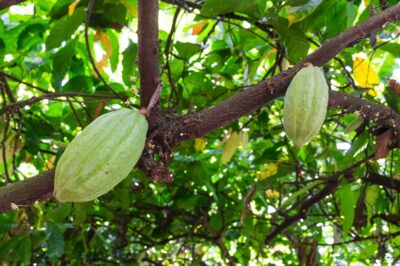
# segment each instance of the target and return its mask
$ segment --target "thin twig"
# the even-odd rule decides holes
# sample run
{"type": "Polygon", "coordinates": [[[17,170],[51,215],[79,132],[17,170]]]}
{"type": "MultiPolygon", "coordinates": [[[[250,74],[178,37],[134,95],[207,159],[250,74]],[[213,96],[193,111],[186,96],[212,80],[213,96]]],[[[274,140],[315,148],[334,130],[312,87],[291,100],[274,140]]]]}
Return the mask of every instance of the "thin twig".
{"type": "Polygon", "coordinates": [[[92,94],[83,93],[71,92],[64,92],[60,93],[51,93],[39,96],[34,96],[29,99],[4,106],[0,110],[0,115],[1,115],[7,112],[13,112],[22,108],[26,106],[28,106],[40,101],[47,99],[53,99],[61,97],[75,97],[73,96],[80,97],[88,98],[109,99],[114,99],[117,97],[115,96],[110,95],[92,94]]]}
{"type": "Polygon", "coordinates": [[[47,90],[32,84],[24,81],[11,75],[4,72],[0,72],[0,74],[16,82],[20,83],[37,90],[44,93],[51,93],[51,92],[47,90]]]}
{"type": "Polygon", "coordinates": [[[69,105],[76,120],[79,125],[83,130],[84,126],[81,121],[78,114],[77,113],[72,103],[69,99],[69,97],[67,97],[67,100],[69,105]]]}

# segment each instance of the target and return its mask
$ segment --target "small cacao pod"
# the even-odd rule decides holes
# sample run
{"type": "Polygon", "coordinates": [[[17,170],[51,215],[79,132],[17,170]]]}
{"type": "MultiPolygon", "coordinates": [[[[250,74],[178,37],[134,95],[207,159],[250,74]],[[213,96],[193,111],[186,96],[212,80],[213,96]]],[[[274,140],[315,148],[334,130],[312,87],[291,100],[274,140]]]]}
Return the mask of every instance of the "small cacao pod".
{"type": "Polygon", "coordinates": [[[108,192],[127,176],[136,164],[140,157],[144,148],[148,127],[148,123],[145,117],[136,110],[124,109],[118,111],[110,112],[99,117],[90,124],[77,136],[72,141],[65,150],[57,164],[55,174],[54,195],[60,201],[82,202],[92,200],[108,192]]]}
{"type": "Polygon", "coordinates": [[[313,139],[319,132],[324,122],[328,106],[329,92],[326,80],[322,71],[319,67],[315,67],[310,64],[299,71],[292,80],[286,92],[284,103],[284,129],[286,133],[292,140],[297,147],[300,147],[313,139]]]}

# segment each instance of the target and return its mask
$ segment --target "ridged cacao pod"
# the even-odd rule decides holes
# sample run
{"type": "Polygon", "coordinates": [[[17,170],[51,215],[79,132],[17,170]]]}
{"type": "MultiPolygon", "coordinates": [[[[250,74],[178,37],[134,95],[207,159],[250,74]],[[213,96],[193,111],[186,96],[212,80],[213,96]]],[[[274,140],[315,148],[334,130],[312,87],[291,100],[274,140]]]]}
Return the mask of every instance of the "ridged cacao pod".
{"type": "Polygon", "coordinates": [[[125,178],[131,171],[136,164],[140,157],[144,148],[148,127],[148,123],[144,116],[136,110],[123,109],[118,111],[110,112],[99,117],[90,124],[77,136],[72,141],[67,147],[57,164],[55,174],[55,184],[54,193],[56,198],[60,201],[82,202],[92,200],[108,192],[125,178]]]}
{"type": "Polygon", "coordinates": [[[322,71],[320,68],[309,65],[309,66],[302,68],[293,78],[286,92],[284,104],[284,129],[286,133],[292,140],[297,147],[300,147],[313,139],[317,135],[321,128],[325,119],[327,110],[329,96],[329,92],[326,80],[322,71]]]}

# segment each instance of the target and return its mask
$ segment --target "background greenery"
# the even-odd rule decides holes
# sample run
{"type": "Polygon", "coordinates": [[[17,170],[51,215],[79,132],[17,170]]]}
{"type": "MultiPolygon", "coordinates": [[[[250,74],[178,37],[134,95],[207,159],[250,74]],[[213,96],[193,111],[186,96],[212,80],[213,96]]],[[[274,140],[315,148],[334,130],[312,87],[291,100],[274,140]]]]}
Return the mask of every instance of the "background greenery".
{"type": "MultiPolygon", "coordinates": [[[[80,204],[60,203],[54,200],[25,207],[0,215],[0,260],[7,265],[87,264],[96,265],[118,264],[193,265],[239,264],[244,265],[394,265],[400,259],[400,197],[398,192],[362,181],[370,172],[400,180],[400,155],[398,150],[391,150],[381,159],[368,160],[376,149],[373,123],[367,123],[357,114],[345,114],[340,110],[330,110],[321,132],[314,141],[300,149],[295,149],[284,133],[282,123],[283,98],[268,103],[260,110],[201,138],[183,142],[174,148],[173,159],[169,167],[174,176],[173,184],[163,184],[152,181],[137,169],[110,193],[94,201],[80,204]],[[365,161],[340,178],[340,185],[335,192],[310,207],[307,215],[265,244],[266,236],[289,215],[295,215],[303,202],[319,192],[333,174],[346,169],[358,161],[365,161]]],[[[272,0],[207,0],[194,2],[176,1],[180,6],[160,1],[160,57],[163,88],[160,103],[167,113],[185,114],[207,108],[231,96],[244,87],[273,76],[304,58],[324,42],[399,1],[355,0],[272,0]],[[171,30],[174,16],[176,27],[171,30]]],[[[124,106],[97,77],[90,63],[84,36],[87,1],[60,0],[38,1],[25,2],[0,11],[0,73],[8,83],[13,98],[2,89],[1,103],[5,105],[49,93],[55,96],[25,106],[12,114],[4,114],[0,117],[2,138],[1,185],[22,180],[53,167],[63,150],[62,142],[68,143],[83,128],[99,115],[124,106]],[[85,94],[97,94],[96,99],[85,94]]],[[[400,86],[395,81],[400,82],[400,25],[397,21],[388,25],[359,43],[346,49],[323,67],[331,89],[383,104],[400,111],[400,86]]],[[[118,94],[128,98],[133,105],[139,105],[137,59],[137,4],[135,0],[96,0],[88,29],[89,45],[102,76],[118,94]]]]}

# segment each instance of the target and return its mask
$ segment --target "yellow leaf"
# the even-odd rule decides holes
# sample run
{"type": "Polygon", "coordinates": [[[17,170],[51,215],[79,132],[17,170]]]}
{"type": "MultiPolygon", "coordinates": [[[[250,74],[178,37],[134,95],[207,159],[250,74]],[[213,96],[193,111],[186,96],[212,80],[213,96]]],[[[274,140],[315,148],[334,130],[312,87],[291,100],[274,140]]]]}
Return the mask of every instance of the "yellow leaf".
{"type": "Polygon", "coordinates": [[[96,30],[95,40],[96,40],[96,36],[98,36],[98,41],[99,39],[102,45],[103,45],[108,56],[109,58],[113,52],[112,45],[111,41],[108,35],[100,28],[96,30]]]}
{"type": "Polygon", "coordinates": [[[134,3],[129,3],[129,1],[125,0],[120,0],[120,3],[125,6],[125,7],[129,13],[131,15],[135,17],[138,17],[138,12],[137,5],[133,4],[134,3]]]}
{"type": "Polygon", "coordinates": [[[231,159],[233,155],[238,147],[239,143],[239,138],[237,133],[236,132],[232,132],[229,138],[225,144],[223,148],[223,150],[221,158],[221,165],[224,164],[228,163],[231,159]]]}
{"type": "Polygon", "coordinates": [[[267,58],[271,56],[276,54],[277,52],[278,51],[274,48],[273,48],[267,52],[265,56],[267,58]]]}
{"type": "Polygon", "coordinates": [[[271,189],[267,189],[265,192],[267,198],[271,199],[278,198],[279,198],[280,194],[279,191],[278,191],[271,189]]]}
{"type": "Polygon", "coordinates": [[[103,73],[103,68],[107,67],[108,65],[108,59],[107,55],[103,55],[102,59],[95,64],[97,69],[98,69],[101,74],[103,73]]]}
{"type": "Polygon", "coordinates": [[[196,138],[194,142],[194,148],[196,151],[200,151],[204,150],[206,144],[206,140],[203,138],[196,138]]]}
{"type": "Polygon", "coordinates": [[[105,49],[106,54],[104,55],[103,55],[102,59],[98,62],[96,64],[97,69],[101,72],[103,72],[103,68],[104,68],[108,66],[109,57],[110,58],[113,52],[112,45],[111,41],[107,34],[100,28],[99,27],[96,31],[94,38],[95,41],[100,41],[102,45],[105,49]]]}
{"type": "Polygon", "coordinates": [[[69,5],[68,10],[68,15],[71,16],[72,16],[77,5],[79,4],[80,0],[76,0],[71,4],[69,5]]]}
{"type": "Polygon", "coordinates": [[[293,23],[297,22],[297,17],[293,14],[289,14],[288,17],[288,27],[290,27],[293,23]]]}
{"type": "Polygon", "coordinates": [[[370,89],[368,92],[368,94],[374,97],[377,97],[379,94],[379,90],[376,88],[372,88],[374,89],[370,89]]]}
{"type": "Polygon", "coordinates": [[[373,88],[373,85],[375,85],[379,83],[379,77],[376,72],[374,68],[364,59],[360,57],[356,57],[353,63],[353,71],[354,77],[359,86],[363,88],[373,88]]]}
{"type": "Polygon", "coordinates": [[[54,168],[55,166],[56,157],[55,155],[51,157],[50,158],[46,163],[46,168],[49,169],[54,168]]]}
{"type": "Polygon", "coordinates": [[[260,180],[265,179],[276,174],[278,171],[278,165],[274,163],[270,163],[272,164],[268,164],[263,170],[257,172],[256,177],[256,178],[260,180]]]}

